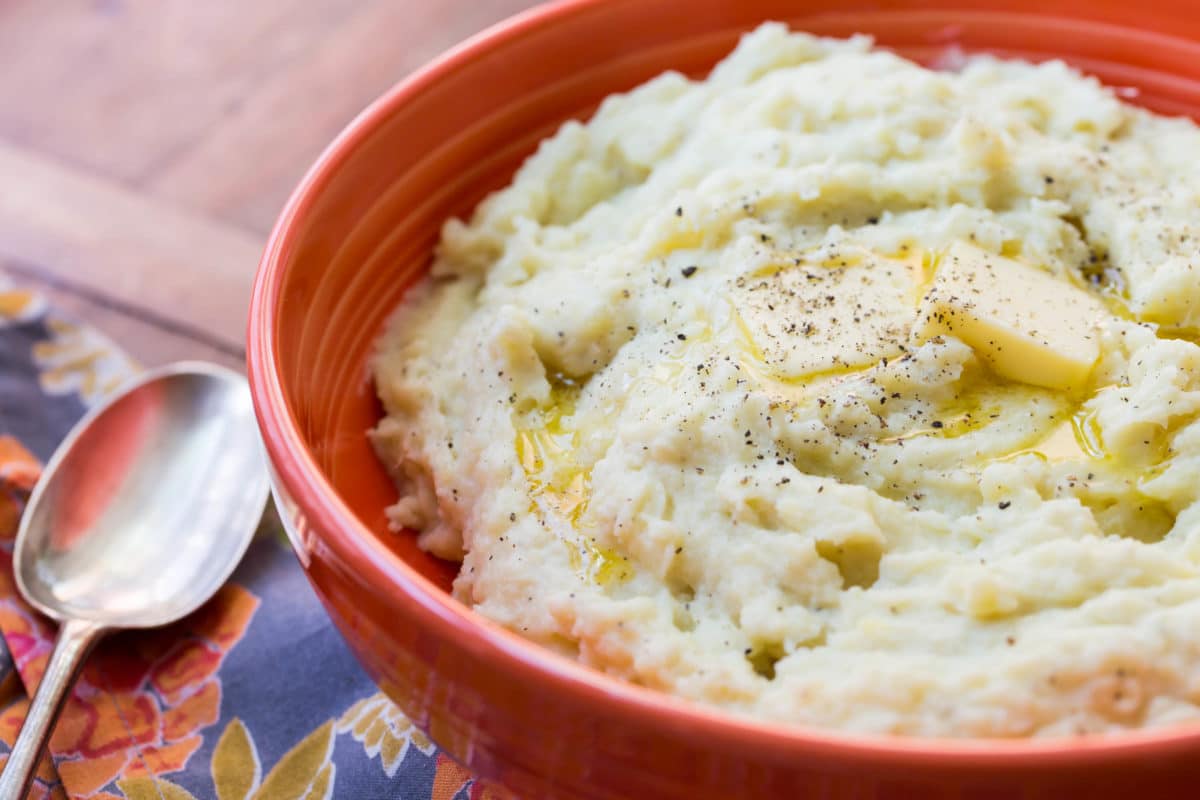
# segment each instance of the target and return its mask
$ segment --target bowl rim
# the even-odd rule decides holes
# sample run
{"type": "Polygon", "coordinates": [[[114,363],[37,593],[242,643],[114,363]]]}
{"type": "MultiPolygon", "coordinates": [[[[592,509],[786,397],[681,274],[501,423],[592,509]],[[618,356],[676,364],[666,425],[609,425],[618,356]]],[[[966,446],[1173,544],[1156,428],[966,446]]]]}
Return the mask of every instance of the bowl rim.
{"type": "Polygon", "coordinates": [[[507,18],[462,41],[398,82],[359,113],[323,151],[294,189],[271,232],[253,284],[247,331],[247,369],[257,418],[276,480],[309,518],[322,543],[357,570],[364,581],[400,598],[445,628],[461,646],[507,673],[537,674],[547,689],[574,694],[581,704],[634,718],[653,719],[655,727],[702,735],[716,746],[739,752],[751,751],[783,760],[801,754],[907,769],[916,767],[1005,769],[1019,766],[1043,770],[1119,765],[1152,754],[1156,757],[1193,755],[1200,746],[1200,722],[1106,735],[1023,739],[922,737],[864,734],[749,718],[625,682],[554,653],[488,619],[451,597],[382,544],[338,495],[307,448],[287,401],[279,374],[277,322],[285,259],[320,195],[352,151],[381,126],[400,105],[430,89],[441,78],[504,44],[509,44],[568,17],[589,12],[610,0],[555,0],[507,18]]]}

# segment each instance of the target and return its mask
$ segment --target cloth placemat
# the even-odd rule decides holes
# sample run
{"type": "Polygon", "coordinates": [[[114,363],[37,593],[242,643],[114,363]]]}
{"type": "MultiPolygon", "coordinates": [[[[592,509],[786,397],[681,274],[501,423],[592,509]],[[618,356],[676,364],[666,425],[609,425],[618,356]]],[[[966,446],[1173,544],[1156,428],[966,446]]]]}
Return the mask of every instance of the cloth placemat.
{"type": "MultiPolygon", "coordinates": [[[[365,676],[323,611],[287,545],[276,517],[268,513],[246,558],[229,583],[202,610],[170,628],[113,635],[92,655],[57,725],[31,798],[92,798],[96,800],[321,800],[328,798],[430,800],[482,800],[495,794],[434,746],[365,676]]],[[[12,546],[23,503],[56,444],[86,409],[136,372],[138,367],[102,334],[57,312],[40,295],[13,286],[0,277],[0,628],[6,648],[0,650],[0,761],[6,760],[53,645],[54,626],[22,603],[12,579],[12,546]]]]}

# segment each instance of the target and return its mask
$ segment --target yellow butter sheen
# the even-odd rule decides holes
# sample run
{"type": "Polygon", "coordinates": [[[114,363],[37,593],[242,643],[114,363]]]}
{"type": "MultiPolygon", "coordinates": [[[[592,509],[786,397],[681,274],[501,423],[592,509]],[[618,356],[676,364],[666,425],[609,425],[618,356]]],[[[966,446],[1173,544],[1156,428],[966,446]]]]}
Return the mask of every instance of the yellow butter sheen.
{"type": "Polygon", "coordinates": [[[948,248],[920,305],[913,336],[921,342],[946,333],[966,343],[1002,377],[1040,387],[1065,390],[1077,389],[1085,385],[1100,352],[1097,325],[1107,313],[1101,301],[1083,290],[1022,262],[989,253],[968,243],[958,242],[948,248]]]}

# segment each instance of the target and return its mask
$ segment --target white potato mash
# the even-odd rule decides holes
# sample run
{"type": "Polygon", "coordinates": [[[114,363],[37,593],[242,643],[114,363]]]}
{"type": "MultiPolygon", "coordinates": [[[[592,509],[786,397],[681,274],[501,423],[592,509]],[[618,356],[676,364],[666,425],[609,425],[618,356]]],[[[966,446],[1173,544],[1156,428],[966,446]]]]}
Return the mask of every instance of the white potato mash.
{"type": "Polygon", "coordinates": [[[702,81],[669,73],[605,102],[589,123],[567,123],[467,222],[447,222],[430,278],[412,290],[380,342],[373,369],[387,414],[372,435],[401,492],[389,516],[440,557],[463,560],[455,594],[490,619],[596,668],[645,686],[761,718],[860,732],[1015,737],[1110,731],[1200,719],[1200,354],[1200,129],[1125,105],[1110,90],[1064,66],[971,58],[947,71],[927,70],[858,39],[830,41],[763,25],[702,81]]]}

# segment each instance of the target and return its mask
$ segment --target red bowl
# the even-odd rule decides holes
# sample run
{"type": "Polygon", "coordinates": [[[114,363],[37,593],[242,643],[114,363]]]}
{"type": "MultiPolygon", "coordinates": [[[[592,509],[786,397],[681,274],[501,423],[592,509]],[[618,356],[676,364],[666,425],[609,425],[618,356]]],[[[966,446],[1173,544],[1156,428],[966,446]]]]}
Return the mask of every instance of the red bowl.
{"type": "Polygon", "coordinates": [[[571,0],[528,12],[473,38],[399,84],[360,115],[323,154],[293,194],[272,235],[254,286],[247,356],[253,394],[274,475],[275,493],[300,561],[334,621],[373,678],[423,730],[469,768],[527,798],[728,798],[736,796],[950,798],[1185,796],[1200,778],[1200,725],[1108,737],[1006,742],[839,737],[824,731],[755,723],[631,686],[539,649],[454,601],[447,592],[453,569],[419,551],[412,536],[387,532],[383,510],[395,494],[364,436],[380,414],[365,362],[384,320],[427,266],[442,220],[466,213],[485,193],[506,183],[521,160],[566,118],[586,116],[606,94],[631,87],[668,68],[700,75],[732,48],[739,34],[768,18],[821,34],[873,33],[881,44],[920,60],[931,60],[951,45],[1037,60],[1058,56],[1114,85],[1137,88],[1136,102],[1162,112],[1200,115],[1200,16],[1192,0],[840,0],[571,0]]]}

